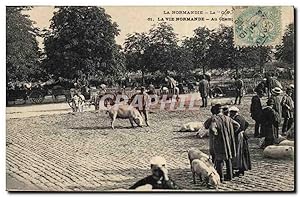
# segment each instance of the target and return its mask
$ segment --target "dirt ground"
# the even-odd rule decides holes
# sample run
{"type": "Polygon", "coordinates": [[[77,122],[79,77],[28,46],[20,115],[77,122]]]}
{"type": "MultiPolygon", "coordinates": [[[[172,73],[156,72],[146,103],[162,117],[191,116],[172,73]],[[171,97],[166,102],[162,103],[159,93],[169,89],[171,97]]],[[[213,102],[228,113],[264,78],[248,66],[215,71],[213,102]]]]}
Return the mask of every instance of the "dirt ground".
{"type": "MultiPolygon", "coordinates": [[[[91,108],[82,113],[72,113],[66,102],[57,104],[46,104],[30,106],[7,107],[7,113],[6,166],[8,190],[79,191],[103,191],[127,188],[150,173],[149,167],[149,161],[152,156],[160,155],[166,158],[170,176],[183,190],[215,191],[200,185],[199,181],[193,185],[187,153],[190,148],[196,147],[207,153],[208,149],[208,139],[199,139],[194,132],[178,132],[182,124],[192,121],[199,121],[204,122],[210,115],[210,107],[192,111],[161,111],[152,108],[150,115],[150,127],[132,128],[128,120],[117,120],[115,124],[115,130],[110,129],[110,121],[105,111],[96,112],[91,108]]],[[[258,139],[253,138],[253,122],[249,115],[250,97],[244,97],[244,104],[239,106],[241,114],[245,116],[251,125],[246,132],[251,136],[249,141],[252,164],[252,170],[247,172],[244,177],[236,178],[230,182],[225,182],[218,187],[217,191],[294,191],[294,161],[286,160],[275,160],[263,158],[262,150],[258,149],[258,139]]],[[[198,100],[195,104],[198,108],[200,104],[198,100]]]]}

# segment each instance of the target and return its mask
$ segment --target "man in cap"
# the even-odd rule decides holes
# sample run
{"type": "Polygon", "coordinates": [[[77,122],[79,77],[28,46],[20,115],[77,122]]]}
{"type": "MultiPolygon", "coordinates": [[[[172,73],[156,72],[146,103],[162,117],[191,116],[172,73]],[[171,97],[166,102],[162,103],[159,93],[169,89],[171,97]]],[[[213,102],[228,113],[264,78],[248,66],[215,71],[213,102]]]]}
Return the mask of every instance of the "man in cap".
{"type": "Polygon", "coordinates": [[[278,138],[278,129],[280,121],[279,115],[274,108],[274,100],[270,99],[267,102],[267,107],[264,108],[262,112],[261,130],[261,134],[263,138],[264,136],[265,138],[264,146],[260,147],[263,148],[267,146],[275,144],[275,143],[278,138]]]}
{"type": "Polygon", "coordinates": [[[166,161],[163,157],[159,156],[156,156],[152,158],[151,157],[150,164],[152,174],[141,180],[137,182],[132,186],[128,189],[135,189],[141,186],[146,185],[148,184],[152,186],[152,189],[179,189],[177,185],[169,178],[168,173],[167,167],[166,165],[166,161]]]}
{"type": "Polygon", "coordinates": [[[202,106],[200,107],[207,107],[208,98],[209,88],[209,84],[207,79],[206,81],[206,77],[205,79],[204,75],[200,75],[199,89],[200,95],[202,99],[202,106]]]}
{"type": "Polygon", "coordinates": [[[244,131],[248,128],[249,124],[242,115],[238,114],[239,110],[237,107],[233,106],[234,107],[229,108],[230,116],[232,119],[239,123],[240,127],[235,132],[236,157],[233,160],[233,169],[238,171],[233,175],[238,176],[241,174],[244,175],[244,171],[251,170],[251,165],[250,154],[248,144],[248,137],[244,131]]]}
{"type": "Polygon", "coordinates": [[[282,108],[282,116],[284,119],[284,121],[282,129],[282,135],[286,135],[287,129],[288,131],[291,127],[294,119],[294,103],[291,96],[292,92],[292,90],[289,86],[286,91],[286,93],[283,97],[281,102],[282,108]]]}
{"type": "Polygon", "coordinates": [[[259,89],[255,92],[257,93],[256,95],[252,97],[251,102],[250,111],[252,119],[255,121],[255,128],[254,137],[260,137],[260,128],[261,124],[262,108],[261,99],[263,96],[263,91],[260,89],[259,89]]]}

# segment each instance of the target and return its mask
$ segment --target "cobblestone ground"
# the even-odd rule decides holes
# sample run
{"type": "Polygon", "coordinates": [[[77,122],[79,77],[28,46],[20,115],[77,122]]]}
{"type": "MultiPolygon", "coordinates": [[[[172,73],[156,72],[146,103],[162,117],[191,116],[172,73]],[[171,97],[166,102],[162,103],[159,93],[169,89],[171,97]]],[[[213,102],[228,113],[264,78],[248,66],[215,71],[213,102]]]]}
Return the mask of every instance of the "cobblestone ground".
{"type": "MultiPolygon", "coordinates": [[[[198,183],[193,185],[187,154],[187,150],[196,146],[204,152],[208,151],[208,139],[198,139],[193,132],[177,132],[181,124],[191,121],[204,121],[209,115],[209,109],[201,109],[201,111],[181,111],[171,112],[166,111],[160,112],[155,110],[150,115],[151,126],[142,128],[130,128],[129,120],[116,120],[115,130],[110,129],[110,122],[108,116],[105,112],[92,112],[45,115],[34,117],[7,119],[7,160],[6,164],[7,172],[7,190],[77,191],[94,191],[113,190],[121,188],[127,188],[150,173],[148,160],[155,155],[163,155],[168,162],[170,176],[182,189],[191,190],[208,191],[198,183]]],[[[217,191],[294,191],[294,162],[286,160],[274,160],[262,158],[262,150],[257,148],[258,140],[251,137],[249,141],[253,169],[245,174],[242,178],[236,178],[232,181],[220,185],[217,191]]],[[[246,111],[250,107],[246,105],[240,107],[245,116],[250,116],[246,111]]],[[[253,133],[253,123],[251,119],[247,118],[251,125],[247,132],[253,133]]]]}

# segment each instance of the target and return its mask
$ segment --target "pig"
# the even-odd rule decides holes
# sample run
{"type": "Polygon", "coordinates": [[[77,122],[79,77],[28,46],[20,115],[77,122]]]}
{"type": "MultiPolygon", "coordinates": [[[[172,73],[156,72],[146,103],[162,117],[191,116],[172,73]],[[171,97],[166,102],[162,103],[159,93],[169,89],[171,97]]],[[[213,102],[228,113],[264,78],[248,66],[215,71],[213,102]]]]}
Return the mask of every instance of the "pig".
{"type": "Polygon", "coordinates": [[[209,160],[209,156],[201,151],[197,149],[193,148],[189,150],[188,153],[188,158],[190,162],[190,165],[194,159],[199,159],[204,158],[208,160],[209,160]]]}
{"type": "Polygon", "coordinates": [[[188,122],[190,123],[183,124],[180,130],[182,132],[186,131],[191,132],[195,132],[199,130],[201,128],[203,128],[203,123],[199,122],[188,122]]]}
{"type": "Polygon", "coordinates": [[[192,148],[192,150],[191,148],[188,152],[188,158],[190,162],[191,167],[192,169],[192,165],[191,165],[193,160],[195,159],[199,159],[206,163],[209,166],[214,166],[212,162],[210,160],[209,156],[201,151],[197,149],[192,148]]]}
{"type": "Polygon", "coordinates": [[[280,146],[271,145],[269,146],[268,146],[264,149],[263,154],[264,157],[275,159],[293,159],[294,157],[294,147],[290,146],[284,146],[278,145],[280,146]]]}
{"type": "Polygon", "coordinates": [[[217,104],[226,105],[231,105],[233,104],[233,100],[229,98],[215,98],[211,100],[211,106],[213,106],[217,104]]]}
{"type": "Polygon", "coordinates": [[[280,142],[279,145],[282,146],[293,146],[294,148],[294,141],[286,140],[284,140],[280,142]]]}
{"type": "Polygon", "coordinates": [[[212,170],[211,166],[208,166],[205,162],[200,159],[194,159],[191,164],[192,168],[191,168],[193,176],[193,181],[195,185],[196,183],[196,177],[195,179],[196,173],[199,177],[202,182],[204,178],[204,183],[208,184],[216,188],[220,183],[220,177],[218,173],[217,174],[215,170],[212,170]]]}
{"type": "Polygon", "coordinates": [[[133,122],[134,122],[140,127],[142,127],[144,125],[142,116],[138,110],[132,106],[125,103],[120,103],[112,106],[107,112],[109,115],[111,119],[111,126],[113,130],[114,128],[114,123],[117,118],[122,119],[129,119],[129,120],[131,124],[133,128],[134,126],[133,122]]]}

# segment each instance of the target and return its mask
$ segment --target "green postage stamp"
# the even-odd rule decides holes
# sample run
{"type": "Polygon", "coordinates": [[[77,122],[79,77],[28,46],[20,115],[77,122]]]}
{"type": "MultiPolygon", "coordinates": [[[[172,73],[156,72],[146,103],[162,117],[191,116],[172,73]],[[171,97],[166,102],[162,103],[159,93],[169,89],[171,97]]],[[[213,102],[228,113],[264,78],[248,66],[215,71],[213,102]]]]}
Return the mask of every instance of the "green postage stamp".
{"type": "Polygon", "coordinates": [[[281,7],[269,6],[242,6],[238,7],[234,7],[233,11],[234,29],[234,41],[236,46],[273,46],[281,44],[282,40],[281,13],[281,7]]]}

